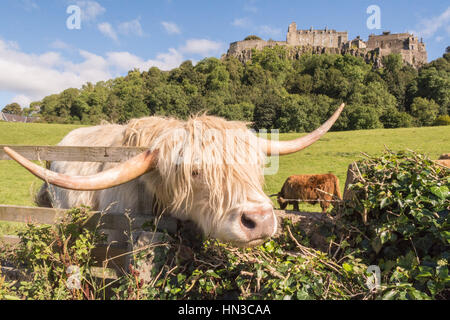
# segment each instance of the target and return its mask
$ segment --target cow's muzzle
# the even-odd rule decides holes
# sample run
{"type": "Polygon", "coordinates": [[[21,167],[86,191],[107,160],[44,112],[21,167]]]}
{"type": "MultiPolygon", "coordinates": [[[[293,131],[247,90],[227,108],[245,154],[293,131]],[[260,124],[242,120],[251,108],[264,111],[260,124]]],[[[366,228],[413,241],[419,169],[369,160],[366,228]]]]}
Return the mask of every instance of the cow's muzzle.
{"type": "Polygon", "coordinates": [[[275,233],[277,225],[277,221],[274,213],[272,208],[268,209],[264,209],[251,211],[246,211],[241,214],[240,221],[240,226],[242,230],[246,236],[248,241],[247,245],[256,245],[271,237],[275,233]]]}

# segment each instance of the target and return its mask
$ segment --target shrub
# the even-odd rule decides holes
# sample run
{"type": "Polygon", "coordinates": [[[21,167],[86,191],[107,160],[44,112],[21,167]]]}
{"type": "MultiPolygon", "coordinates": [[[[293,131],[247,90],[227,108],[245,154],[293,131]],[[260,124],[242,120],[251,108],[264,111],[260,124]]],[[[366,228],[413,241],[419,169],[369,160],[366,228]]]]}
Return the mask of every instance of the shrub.
{"type": "Polygon", "coordinates": [[[450,218],[449,214],[450,202],[450,175],[448,169],[437,165],[425,156],[411,152],[401,152],[395,153],[387,151],[382,157],[370,157],[357,163],[359,171],[356,182],[349,187],[356,194],[343,211],[342,224],[349,232],[351,246],[361,249],[359,255],[365,263],[379,266],[382,273],[382,297],[386,299],[428,299],[433,298],[448,299],[449,295],[450,278],[448,272],[448,261],[450,257],[450,218]]]}
{"type": "Polygon", "coordinates": [[[199,248],[193,250],[191,246],[184,245],[185,240],[178,235],[156,249],[140,253],[133,271],[128,277],[123,277],[119,287],[115,289],[116,294],[115,299],[237,299],[241,300],[268,299],[346,299],[370,297],[371,293],[365,286],[365,271],[368,267],[350,254],[339,263],[326,253],[307,247],[309,240],[297,224],[293,224],[290,220],[283,220],[284,231],[280,239],[268,241],[256,248],[241,249],[212,240],[204,241],[199,248]],[[138,280],[138,266],[144,261],[151,261],[152,266],[150,282],[144,284],[138,280]]]}
{"type": "Polygon", "coordinates": [[[244,41],[253,40],[262,40],[261,38],[255,35],[251,35],[247,36],[245,39],[244,37],[244,41]]]}
{"type": "Polygon", "coordinates": [[[435,121],[434,125],[439,126],[445,126],[450,125],[450,116],[448,115],[440,115],[442,116],[437,117],[435,121]]]}
{"type": "Polygon", "coordinates": [[[7,260],[25,269],[28,275],[27,280],[21,281],[19,285],[14,286],[3,279],[3,290],[2,286],[2,278],[0,274],[0,297],[10,298],[39,299],[92,299],[96,297],[95,293],[103,294],[104,292],[95,290],[95,285],[89,273],[90,269],[94,262],[91,258],[91,251],[103,238],[94,231],[90,231],[82,225],[89,217],[87,208],[70,209],[67,217],[54,226],[28,224],[26,229],[18,233],[21,240],[17,249],[6,257],[7,260]],[[80,289],[71,289],[68,285],[71,276],[70,265],[80,281],[76,286],[80,289]]]}
{"type": "Polygon", "coordinates": [[[415,97],[411,106],[411,114],[419,120],[422,125],[427,126],[432,125],[436,118],[439,111],[439,105],[435,103],[433,99],[429,100],[425,98],[415,97]]]}
{"type": "Polygon", "coordinates": [[[399,112],[394,108],[390,110],[387,110],[380,118],[380,120],[385,128],[393,128],[408,127],[412,127],[414,123],[414,118],[405,112],[399,112]]]}

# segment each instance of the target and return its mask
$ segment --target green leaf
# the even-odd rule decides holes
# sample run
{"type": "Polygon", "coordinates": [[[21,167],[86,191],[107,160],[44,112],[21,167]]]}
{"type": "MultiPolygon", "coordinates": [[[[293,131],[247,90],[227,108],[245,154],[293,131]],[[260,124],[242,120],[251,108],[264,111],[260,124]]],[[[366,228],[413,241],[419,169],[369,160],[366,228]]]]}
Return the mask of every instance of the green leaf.
{"type": "Polygon", "coordinates": [[[267,252],[272,253],[274,250],[275,244],[274,246],[274,241],[272,240],[267,242],[266,241],[265,245],[264,245],[267,252]]]}
{"type": "Polygon", "coordinates": [[[391,290],[389,291],[385,294],[383,295],[382,299],[385,300],[393,300],[397,294],[398,293],[394,290],[391,290]]]}
{"type": "Polygon", "coordinates": [[[381,200],[380,207],[382,209],[389,205],[390,204],[389,202],[389,198],[385,197],[387,198],[384,198],[381,200]]]}
{"type": "Polygon", "coordinates": [[[371,241],[371,245],[373,249],[376,253],[380,253],[379,252],[381,249],[383,245],[380,238],[381,237],[377,237],[375,238],[371,241]]]}
{"type": "Polygon", "coordinates": [[[353,266],[347,263],[343,263],[342,266],[344,270],[348,272],[352,272],[353,270],[353,266]]]}
{"type": "Polygon", "coordinates": [[[430,188],[430,191],[439,198],[443,200],[449,197],[449,190],[447,186],[443,186],[439,187],[435,186],[430,188]]]}

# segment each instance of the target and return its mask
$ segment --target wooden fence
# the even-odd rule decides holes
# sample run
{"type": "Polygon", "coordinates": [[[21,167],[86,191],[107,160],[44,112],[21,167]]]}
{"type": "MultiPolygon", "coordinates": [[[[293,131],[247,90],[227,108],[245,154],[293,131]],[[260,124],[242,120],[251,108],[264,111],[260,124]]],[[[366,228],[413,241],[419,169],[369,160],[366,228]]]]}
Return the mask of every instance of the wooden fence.
{"type": "MultiPolygon", "coordinates": [[[[131,247],[129,240],[131,235],[124,234],[131,230],[139,232],[145,222],[155,220],[154,216],[134,213],[131,221],[124,213],[104,212],[92,212],[85,226],[92,229],[97,226],[108,235],[108,242],[92,250],[92,255],[97,262],[98,269],[97,274],[104,278],[116,278],[119,273],[126,270],[129,264],[131,247]]],[[[0,160],[11,160],[8,155],[4,152],[3,147],[8,146],[30,160],[47,161],[69,161],[92,162],[119,162],[130,158],[143,152],[147,148],[131,147],[89,147],[45,146],[30,146],[0,145],[0,160]]],[[[53,225],[66,215],[68,210],[64,209],[45,208],[10,205],[0,205],[0,221],[45,224],[53,225]]],[[[176,232],[176,220],[167,217],[158,221],[158,228],[176,232]]],[[[0,236],[0,243],[16,246],[20,240],[17,235],[0,236]]]]}

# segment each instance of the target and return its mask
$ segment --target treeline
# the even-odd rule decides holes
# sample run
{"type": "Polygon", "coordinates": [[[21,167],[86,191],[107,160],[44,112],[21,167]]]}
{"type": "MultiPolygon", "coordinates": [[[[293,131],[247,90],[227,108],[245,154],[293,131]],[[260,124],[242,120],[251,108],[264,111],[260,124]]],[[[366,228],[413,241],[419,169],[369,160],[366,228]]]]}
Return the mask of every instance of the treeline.
{"type": "Polygon", "coordinates": [[[450,52],[417,70],[403,64],[400,55],[390,55],[383,59],[384,68],[375,69],[361,58],[348,55],[303,55],[297,60],[288,59],[285,49],[278,47],[255,52],[251,62],[245,65],[232,57],[221,60],[214,58],[206,58],[194,66],[191,61],[186,61],[172,71],[162,71],[154,67],[142,73],[138,70],[129,71],[127,75],[95,84],[87,83],[80,89],[71,88],[33,103],[27,111],[40,110],[38,115],[47,122],[97,124],[103,120],[121,124],[132,118],[154,115],[173,116],[185,118],[192,114],[206,111],[210,114],[224,117],[228,119],[252,122],[255,128],[278,129],[282,132],[295,132],[311,131],[328,118],[342,101],[348,105],[333,130],[346,130],[438,125],[449,124],[450,88],[450,52]]]}

